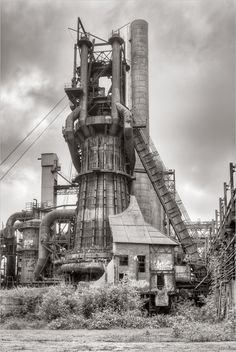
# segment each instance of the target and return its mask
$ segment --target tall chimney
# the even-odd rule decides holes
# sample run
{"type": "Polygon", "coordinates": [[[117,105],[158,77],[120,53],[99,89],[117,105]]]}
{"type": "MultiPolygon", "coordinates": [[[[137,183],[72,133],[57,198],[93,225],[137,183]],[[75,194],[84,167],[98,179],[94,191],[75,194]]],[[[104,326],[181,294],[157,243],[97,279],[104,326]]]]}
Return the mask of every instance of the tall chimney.
{"type": "MultiPolygon", "coordinates": [[[[131,76],[132,98],[132,109],[135,125],[142,127],[147,139],[147,143],[149,143],[149,85],[148,62],[148,24],[145,20],[139,19],[133,21],[130,28],[131,36],[131,76]]],[[[147,222],[161,231],[164,231],[164,212],[159,200],[137,154],[136,153],[135,175],[136,179],[133,183],[133,194],[135,195],[145,220],[147,222]]]]}

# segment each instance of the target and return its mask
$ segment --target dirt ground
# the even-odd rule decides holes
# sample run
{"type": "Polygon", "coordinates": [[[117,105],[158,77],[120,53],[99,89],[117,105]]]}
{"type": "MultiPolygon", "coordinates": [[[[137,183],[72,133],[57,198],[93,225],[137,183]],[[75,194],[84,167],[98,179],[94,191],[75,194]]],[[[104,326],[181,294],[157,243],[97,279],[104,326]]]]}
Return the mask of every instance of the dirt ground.
{"type": "Polygon", "coordinates": [[[106,330],[63,330],[58,331],[52,330],[0,330],[0,352],[19,351],[37,351],[47,352],[52,351],[61,352],[114,351],[127,352],[125,351],[140,352],[191,352],[221,352],[236,351],[236,342],[218,342],[196,343],[184,342],[171,337],[170,333],[170,329],[166,328],[155,330],[147,329],[137,330],[128,329],[106,330]]]}

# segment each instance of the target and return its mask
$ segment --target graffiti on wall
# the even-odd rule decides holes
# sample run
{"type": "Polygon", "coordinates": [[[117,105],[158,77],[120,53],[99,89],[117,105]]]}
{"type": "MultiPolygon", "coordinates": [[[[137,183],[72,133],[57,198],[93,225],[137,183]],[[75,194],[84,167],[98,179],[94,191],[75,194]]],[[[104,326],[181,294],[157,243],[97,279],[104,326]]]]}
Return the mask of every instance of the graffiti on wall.
{"type": "Polygon", "coordinates": [[[162,270],[160,271],[168,270],[172,270],[173,268],[173,259],[171,254],[160,254],[157,256],[153,255],[151,258],[151,269],[154,270],[162,270]]]}

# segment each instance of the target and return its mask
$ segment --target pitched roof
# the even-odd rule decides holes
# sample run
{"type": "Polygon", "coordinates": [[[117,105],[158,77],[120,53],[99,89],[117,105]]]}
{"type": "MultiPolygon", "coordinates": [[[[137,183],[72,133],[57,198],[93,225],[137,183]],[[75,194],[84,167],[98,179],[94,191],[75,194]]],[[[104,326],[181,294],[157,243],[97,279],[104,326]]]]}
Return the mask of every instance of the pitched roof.
{"type": "Polygon", "coordinates": [[[119,214],[109,216],[109,222],[113,238],[113,242],[120,243],[134,243],[168,245],[177,246],[178,243],[149,224],[145,222],[135,196],[130,196],[130,204],[128,208],[123,212],[119,214]]]}

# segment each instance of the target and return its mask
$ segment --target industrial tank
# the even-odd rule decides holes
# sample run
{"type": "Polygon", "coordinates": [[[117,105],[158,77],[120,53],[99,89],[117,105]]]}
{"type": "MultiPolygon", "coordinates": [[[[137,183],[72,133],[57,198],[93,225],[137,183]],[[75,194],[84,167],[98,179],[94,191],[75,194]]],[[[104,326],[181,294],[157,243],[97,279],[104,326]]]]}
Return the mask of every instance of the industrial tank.
{"type": "Polygon", "coordinates": [[[19,254],[18,259],[19,257],[18,266],[18,272],[20,279],[20,283],[29,283],[34,280],[34,271],[38,257],[39,237],[39,229],[41,220],[37,219],[33,219],[29,221],[23,222],[18,226],[18,230],[22,233],[22,238],[21,245],[18,252],[19,254]]]}

